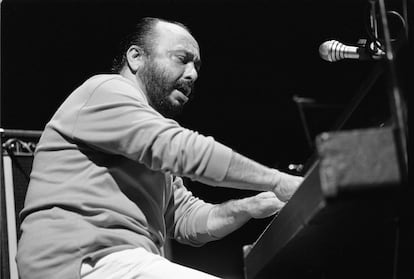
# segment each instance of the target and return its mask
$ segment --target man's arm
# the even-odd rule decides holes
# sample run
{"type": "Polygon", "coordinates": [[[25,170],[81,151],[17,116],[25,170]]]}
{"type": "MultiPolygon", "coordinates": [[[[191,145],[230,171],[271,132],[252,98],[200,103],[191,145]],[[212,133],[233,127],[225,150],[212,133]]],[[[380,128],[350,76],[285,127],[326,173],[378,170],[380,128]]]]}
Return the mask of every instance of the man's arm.
{"type": "MultiPolygon", "coordinates": [[[[290,198],[299,186],[303,179],[302,177],[290,175],[268,167],[264,166],[237,153],[232,151],[231,158],[227,168],[225,178],[221,181],[207,180],[204,176],[197,180],[204,183],[217,186],[263,191],[257,195],[237,200],[233,200],[219,204],[214,205],[207,214],[203,231],[206,230],[212,239],[221,238],[239,228],[252,218],[264,218],[272,215],[279,211],[290,198]]],[[[194,219],[200,219],[199,216],[194,219]]]]}
{"type": "Polygon", "coordinates": [[[252,218],[258,219],[268,217],[274,214],[282,208],[285,203],[279,200],[276,196],[274,192],[262,192],[254,196],[242,199],[230,201],[216,205],[210,210],[207,221],[207,229],[210,235],[219,238],[223,237],[239,228],[252,218]]]}
{"type": "Polygon", "coordinates": [[[217,186],[241,189],[261,191],[273,191],[280,200],[285,202],[290,199],[294,192],[296,191],[303,179],[302,177],[292,175],[264,166],[233,151],[229,166],[226,173],[224,180],[218,182],[201,178],[200,181],[207,184],[217,186]]]}
{"type": "Polygon", "coordinates": [[[145,165],[149,168],[156,171],[170,172],[178,176],[184,176],[210,185],[261,191],[274,191],[279,198],[283,201],[287,200],[298,186],[297,179],[288,175],[284,175],[276,170],[264,166],[242,156],[216,141],[211,137],[207,137],[180,126],[177,122],[165,118],[148,105],[142,93],[118,76],[101,80],[96,84],[91,85],[94,92],[83,105],[74,105],[72,110],[66,110],[67,113],[76,117],[65,117],[66,122],[58,121],[54,124],[60,127],[68,127],[64,133],[76,141],[82,142],[106,152],[121,155],[145,165]]]}
{"type": "Polygon", "coordinates": [[[230,163],[224,180],[217,185],[242,189],[247,189],[261,191],[265,191],[254,196],[238,200],[233,200],[220,204],[215,205],[210,211],[207,221],[207,231],[213,236],[218,238],[223,237],[239,228],[252,218],[260,219],[270,216],[278,212],[291,197],[304,179],[302,177],[290,175],[262,165],[239,154],[233,151],[230,163]]]}

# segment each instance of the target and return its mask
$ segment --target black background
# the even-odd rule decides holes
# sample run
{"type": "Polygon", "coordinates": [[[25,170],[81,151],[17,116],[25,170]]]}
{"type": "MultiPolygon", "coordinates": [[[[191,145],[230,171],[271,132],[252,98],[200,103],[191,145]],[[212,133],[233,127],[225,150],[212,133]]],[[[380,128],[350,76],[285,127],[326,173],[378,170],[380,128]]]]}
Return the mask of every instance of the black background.
{"type": "MultiPolygon", "coordinates": [[[[263,164],[286,170],[289,163],[305,163],[311,154],[297,107],[292,98],[296,95],[314,99],[317,103],[339,105],[336,109],[305,108],[312,139],[319,133],[330,129],[357,92],[377,63],[372,61],[343,60],[335,63],[326,62],[319,57],[318,48],[321,43],[330,39],[336,39],[346,44],[355,44],[360,38],[367,38],[365,26],[368,19],[368,1],[286,1],[235,1],[172,1],[96,1],[40,1],[4,0],[1,6],[1,128],[41,130],[67,95],[91,75],[108,72],[120,40],[139,17],[152,16],[180,21],[188,26],[201,46],[202,67],[196,87],[195,97],[178,120],[183,126],[211,136],[239,152],[263,164]]],[[[220,241],[208,244],[200,248],[185,247],[176,243],[172,243],[172,256],[175,261],[207,271],[226,278],[242,278],[242,245],[254,242],[270,220],[251,220],[245,227],[220,241]]],[[[209,187],[187,180],[188,187],[197,195],[210,202],[218,202],[254,194],[250,192],[209,187]]],[[[370,92],[369,110],[387,115],[386,84],[381,78],[370,92]]],[[[364,111],[360,117],[365,121],[351,127],[378,125],[384,118],[369,118],[364,111]]],[[[401,12],[401,1],[386,1],[390,8],[401,12]]],[[[403,69],[403,81],[406,73],[403,69]]]]}

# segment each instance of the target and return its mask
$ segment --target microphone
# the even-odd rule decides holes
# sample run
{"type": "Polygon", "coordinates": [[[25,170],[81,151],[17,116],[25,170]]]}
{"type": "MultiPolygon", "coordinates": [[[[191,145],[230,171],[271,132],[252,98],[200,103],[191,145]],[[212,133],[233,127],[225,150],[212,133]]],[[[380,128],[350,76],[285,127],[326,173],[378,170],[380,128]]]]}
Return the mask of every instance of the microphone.
{"type": "Polygon", "coordinates": [[[335,40],[330,40],[321,44],[319,48],[319,53],[321,58],[327,61],[331,62],[335,62],[344,59],[372,60],[377,60],[383,57],[385,54],[381,49],[377,48],[375,50],[371,49],[366,43],[364,47],[358,46],[351,46],[345,45],[335,40]]]}

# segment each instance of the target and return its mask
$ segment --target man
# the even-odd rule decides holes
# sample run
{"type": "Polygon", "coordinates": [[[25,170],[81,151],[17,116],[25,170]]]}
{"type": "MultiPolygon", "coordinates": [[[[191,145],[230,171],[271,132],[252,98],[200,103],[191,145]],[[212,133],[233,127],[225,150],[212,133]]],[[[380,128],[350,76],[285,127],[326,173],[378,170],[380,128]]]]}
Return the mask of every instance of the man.
{"type": "Polygon", "coordinates": [[[126,42],[125,47],[115,65],[118,74],[93,76],[74,91],[60,107],[45,128],[36,150],[30,184],[22,214],[22,236],[19,242],[17,261],[21,279],[58,278],[216,278],[208,274],[175,264],[162,257],[166,237],[172,237],[183,243],[197,246],[222,237],[237,229],[251,218],[264,218],[277,212],[296,190],[302,179],[261,165],[238,154],[215,140],[184,128],[170,118],[180,111],[189,98],[200,67],[199,46],[187,28],[181,24],[153,18],[145,18],[138,24],[135,32],[126,42]],[[194,197],[184,186],[181,175],[210,185],[264,191],[255,196],[214,205],[194,197]]]}

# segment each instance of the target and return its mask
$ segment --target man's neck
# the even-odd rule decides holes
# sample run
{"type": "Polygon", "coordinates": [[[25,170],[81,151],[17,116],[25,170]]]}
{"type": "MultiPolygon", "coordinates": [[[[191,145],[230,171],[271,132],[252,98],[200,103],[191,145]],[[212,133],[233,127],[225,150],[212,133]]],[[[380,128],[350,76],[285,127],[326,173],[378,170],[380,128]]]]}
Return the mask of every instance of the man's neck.
{"type": "Polygon", "coordinates": [[[138,90],[143,92],[145,97],[149,103],[149,100],[145,87],[140,79],[135,75],[134,75],[128,67],[124,67],[120,72],[119,74],[131,82],[132,85],[138,89],[138,90]]]}

